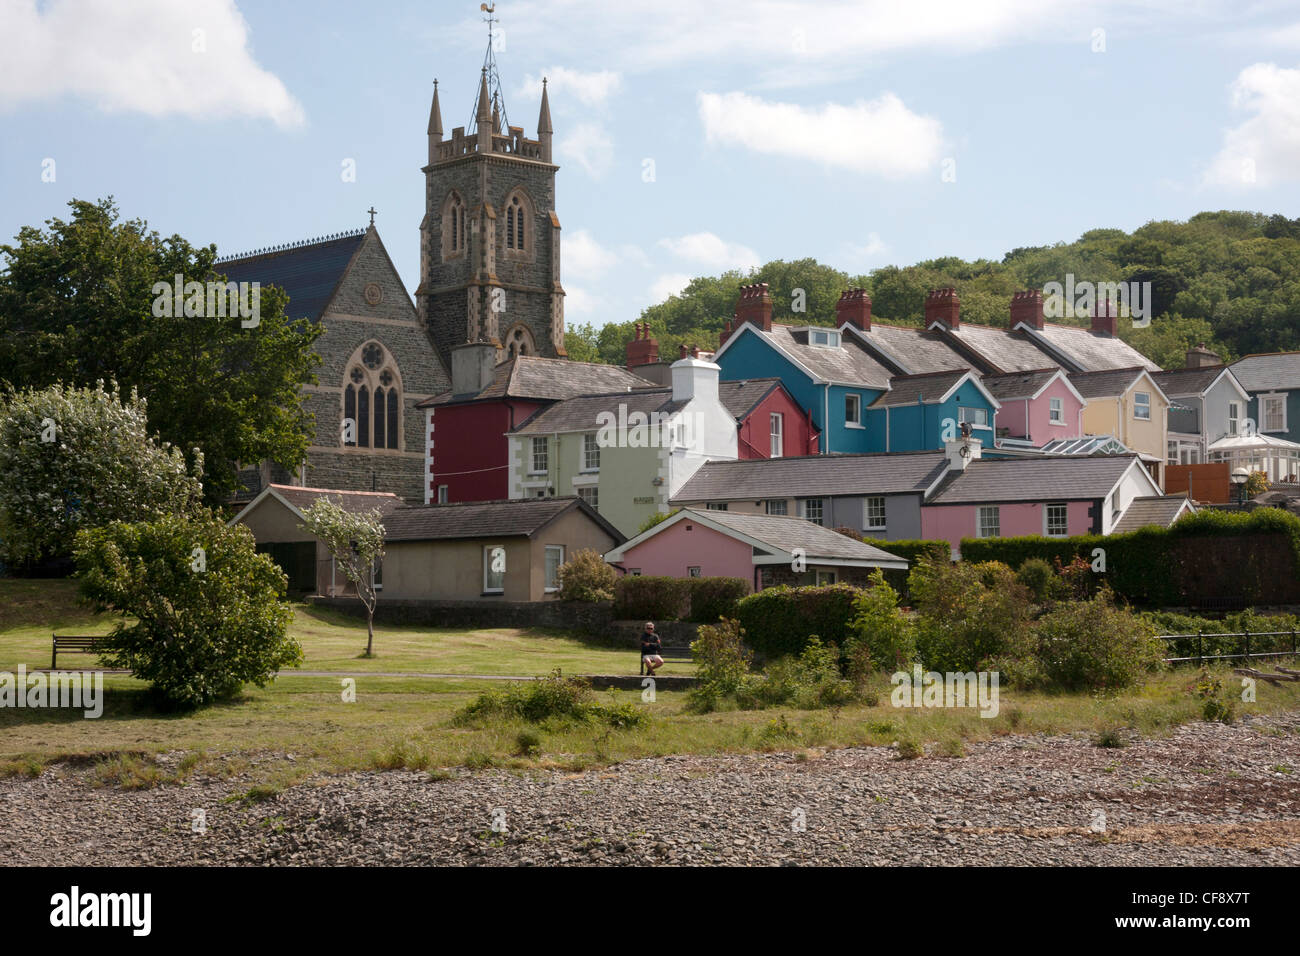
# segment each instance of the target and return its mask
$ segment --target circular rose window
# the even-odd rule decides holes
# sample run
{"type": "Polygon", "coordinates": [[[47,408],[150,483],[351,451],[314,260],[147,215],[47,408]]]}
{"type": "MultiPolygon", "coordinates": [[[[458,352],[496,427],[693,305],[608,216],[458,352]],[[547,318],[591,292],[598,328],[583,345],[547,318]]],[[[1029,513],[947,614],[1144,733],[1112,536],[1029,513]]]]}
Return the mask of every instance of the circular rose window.
{"type": "Polygon", "coordinates": [[[362,360],[367,367],[373,370],[379,368],[383,363],[384,354],[382,349],[377,343],[370,343],[364,349],[362,353],[362,360]]]}

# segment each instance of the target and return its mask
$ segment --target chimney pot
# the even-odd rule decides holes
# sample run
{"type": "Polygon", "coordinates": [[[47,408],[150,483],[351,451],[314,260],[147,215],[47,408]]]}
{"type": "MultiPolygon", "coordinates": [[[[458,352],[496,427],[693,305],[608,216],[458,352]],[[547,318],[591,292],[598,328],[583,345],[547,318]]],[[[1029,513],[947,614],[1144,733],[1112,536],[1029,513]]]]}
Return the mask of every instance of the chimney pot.
{"type": "Polygon", "coordinates": [[[1099,301],[1095,306],[1090,328],[1094,333],[1114,338],[1117,334],[1118,316],[1108,300],[1104,302],[1099,301]]]}
{"type": "Polygon", "coordinates": [[[865,289],[849,289],[842,293],[836,307],[837,326],[841,326],[846,323],[850,324],[864,331],[870,331],[872,301],[865,289]]]}
{"type": "Polygon", "coordinates": [[[656,340],[650,337],[649,322],[644,323],[634,323],[634,339],[626,345],[626,363],[629,368],[657,363],[659,359],[658,344],[656,340]]]}
{"type": "Polygon", "coordinates": [[[1022,323],[1038,330],[1042,330],[1044,322],[1043,314],[1042,293],[1038,290],[1024,290],[1015,292],[1011,301],[1010,312],[1010,327],[1013,329],[1022,323]]]}
{"type": "Polygon", "coordinates": [[[925,324],[928,329],[936,320],[951,330],[957,330],[960,325],[960,301],[953,287],[930,290],[927,295],[925,303],[925,324]]]}
{"type": "Polygon", "coordinates": [[[748,321],[763,331],[771,331],[773,304],[766,282],[747,285],[742,285],[735,309],[736,326],[748,321]]]}

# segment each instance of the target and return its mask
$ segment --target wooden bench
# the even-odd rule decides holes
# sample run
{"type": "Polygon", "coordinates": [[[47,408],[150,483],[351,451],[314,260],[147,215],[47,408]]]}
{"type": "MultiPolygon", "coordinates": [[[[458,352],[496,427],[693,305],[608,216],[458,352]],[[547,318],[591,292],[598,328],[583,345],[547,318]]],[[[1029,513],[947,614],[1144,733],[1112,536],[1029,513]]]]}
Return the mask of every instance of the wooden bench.
{"type": "MultiPolygon", "coordinates": [[[[673,662],[681,662],[688,663],[693,662],[693,657],[689,646],[662,646],[658,654],[666,663],[673,662]]],[[[638,660],[640,665],[639,674],[646,674],[646,669],[638,644],[638,660]]]]}
{"type": "Polygon", "coordinates": [[[101,643],[106,640],[105,636],[63,635],[53,634],[51,671],[57,668],[57,657],[60,651],[67,653],[98,654],[101,643]]]}

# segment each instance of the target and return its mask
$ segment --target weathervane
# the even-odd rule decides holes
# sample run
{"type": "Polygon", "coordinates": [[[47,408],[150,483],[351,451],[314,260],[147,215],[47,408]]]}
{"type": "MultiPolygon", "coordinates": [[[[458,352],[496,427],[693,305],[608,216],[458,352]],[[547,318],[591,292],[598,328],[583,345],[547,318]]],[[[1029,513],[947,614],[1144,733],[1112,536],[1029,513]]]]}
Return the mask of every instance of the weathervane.
{"type": "MultiPolygon", "coordinates": [[[[495,17],[495,0],[491,2],[482,2],[479,9],[486,15],[482,18],[488,25],[488,42],[482,69],[487,75],[494,115],[499,115],[500,125],[492,133],[500,133],[502,129],[510,129],[501,91],[501,85],[494,54],[495,48],[494,24],[498,23],[499,19],[495,17]]],[[[477,96],[471,114],[472,119],[470,125],[474,125],[477,112],[477,96]]]]}

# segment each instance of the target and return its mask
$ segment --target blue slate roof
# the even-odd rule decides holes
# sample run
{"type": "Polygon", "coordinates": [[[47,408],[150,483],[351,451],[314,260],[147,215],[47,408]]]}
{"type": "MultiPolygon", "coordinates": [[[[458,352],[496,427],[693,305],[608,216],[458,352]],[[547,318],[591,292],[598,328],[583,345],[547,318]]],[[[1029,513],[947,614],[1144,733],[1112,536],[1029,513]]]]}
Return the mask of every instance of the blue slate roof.
{"type": "Polygon", "coordinates": [[[365,238],[365,230],[356,233],[216,262],[214,270],[234,282],[258,282],[263,286],[275,285],[283,289],[290,297],[286,312],[290,319],[307,318],[314,322],[318,321],[344,274],[347,266],[365,238]]]}

